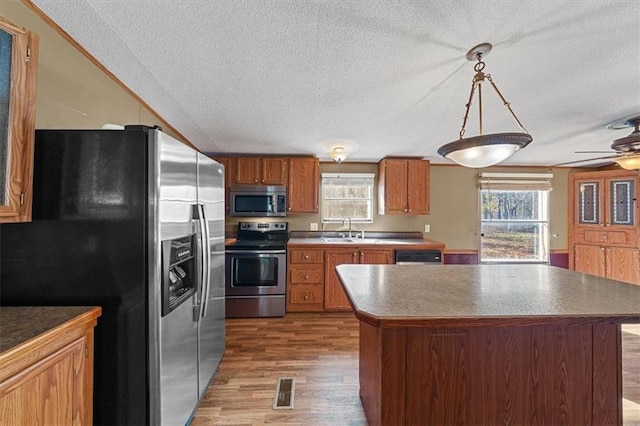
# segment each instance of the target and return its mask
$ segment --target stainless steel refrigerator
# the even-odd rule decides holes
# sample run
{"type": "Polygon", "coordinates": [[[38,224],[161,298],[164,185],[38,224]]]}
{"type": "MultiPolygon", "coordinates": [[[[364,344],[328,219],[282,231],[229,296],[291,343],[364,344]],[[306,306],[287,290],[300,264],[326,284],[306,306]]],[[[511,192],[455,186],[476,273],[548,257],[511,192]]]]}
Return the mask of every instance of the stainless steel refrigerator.
{"type": "Polygon", "coordinates": [[[4,224],[0,227],[1,251],[0,305],[97,305],[103,308],[95,333],[94,394],[94,424],[99,425],[181,425],[188,422],[220,362],[224,349],[224,173],[223,166],[156,129],[143,126],[128,126],[123,130],[36,130],[32,223],[4,224]]]}

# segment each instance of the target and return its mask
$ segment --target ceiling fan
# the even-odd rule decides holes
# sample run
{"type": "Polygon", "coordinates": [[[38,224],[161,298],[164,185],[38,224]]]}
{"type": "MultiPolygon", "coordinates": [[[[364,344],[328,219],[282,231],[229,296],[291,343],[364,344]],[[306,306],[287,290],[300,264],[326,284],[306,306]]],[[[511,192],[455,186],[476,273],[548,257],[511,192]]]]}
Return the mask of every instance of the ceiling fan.
{"type": "MultiPolygon", "coordinates": [[[[640,115],[638,115],[627,119],[624,119],[619,125],[617,121],[607,127],[612,128],[634,127],[634,131],[626,137],[614,140],[611,147],[615,154],[606,156],[567,162],[556,164],[556,166],[574,164],[593,161],[610,159],[618,164],[623,168],[629,170],[636,170],[640,169],[640,115]]],[[[576,151],[576,153],[589,153],[608,152],[610,151],[576,151]]]]}

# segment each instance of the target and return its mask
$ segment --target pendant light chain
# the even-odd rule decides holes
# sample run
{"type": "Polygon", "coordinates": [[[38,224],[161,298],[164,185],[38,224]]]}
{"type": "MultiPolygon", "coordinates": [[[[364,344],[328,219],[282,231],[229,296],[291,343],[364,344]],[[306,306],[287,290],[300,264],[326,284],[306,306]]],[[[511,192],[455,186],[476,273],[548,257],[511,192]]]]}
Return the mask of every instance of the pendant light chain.
{"type": "Polygon", "coordinates": [[[474,66],[474,70],[476,73],[472,81],[472,85],[468,101],[466,104],[466,109],[461,129],[459,133],[459,137],[462,141],[465,133],[469,114],[475,92],[477,87],[478,93],[479,115],[479,134],[483,136],[483,120],[481,83],[486,79],[488,80],[498,96],[499,97],[521,131],[525,133],[528,133],[512,109],[509,102],[504,97],[494,82],[490,74],[485,74],[483,71],[486,65],[482,60],[482,53],[477,53],[476,57],[478,62],[474,66]]]}

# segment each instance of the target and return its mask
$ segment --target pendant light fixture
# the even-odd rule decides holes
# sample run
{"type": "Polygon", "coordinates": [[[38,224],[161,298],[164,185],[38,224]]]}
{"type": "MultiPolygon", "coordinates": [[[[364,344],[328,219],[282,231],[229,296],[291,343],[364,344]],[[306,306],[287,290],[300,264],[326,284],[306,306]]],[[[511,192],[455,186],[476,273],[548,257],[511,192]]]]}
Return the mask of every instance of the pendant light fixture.
{"type": "Polygon", "coordinates": [[[483,43],[474,47],[467,53],[466,57],[469,61],[478,60],[473,69],[476,73],[473,79],[469,99],[466,105],[466,110],[458,140],[442,146],[438,149],[438,154],[465,167],[474,168],[482,168],[492,166],[505,160],[518,150],[527,146],[533,139],[523,126],[495,84],[490,74],[484,74],[485,63],[481,60],[492,50],[492,45],[488,43],[483,43]],[[487,134],[483,135],[482,84],[487,79],[521,131],[521,132],[487,134]],[[474,95],[477,90],[478,95],[479,115],[479,136],[464,138],[465,130],[474,95]]]}

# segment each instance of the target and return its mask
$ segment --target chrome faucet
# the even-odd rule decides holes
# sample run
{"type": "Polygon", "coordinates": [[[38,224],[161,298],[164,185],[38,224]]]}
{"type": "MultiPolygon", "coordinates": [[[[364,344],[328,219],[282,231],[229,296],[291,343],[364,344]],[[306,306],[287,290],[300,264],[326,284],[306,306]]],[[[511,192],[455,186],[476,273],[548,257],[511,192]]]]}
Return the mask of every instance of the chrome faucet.
{"type": "Polygon", "coordinates": [[[352,219],[349,217],[345,218],[343,218],[342,225],[344,226],[345,221],[348,221],[348,238],[352,238],[352,219]]]}

